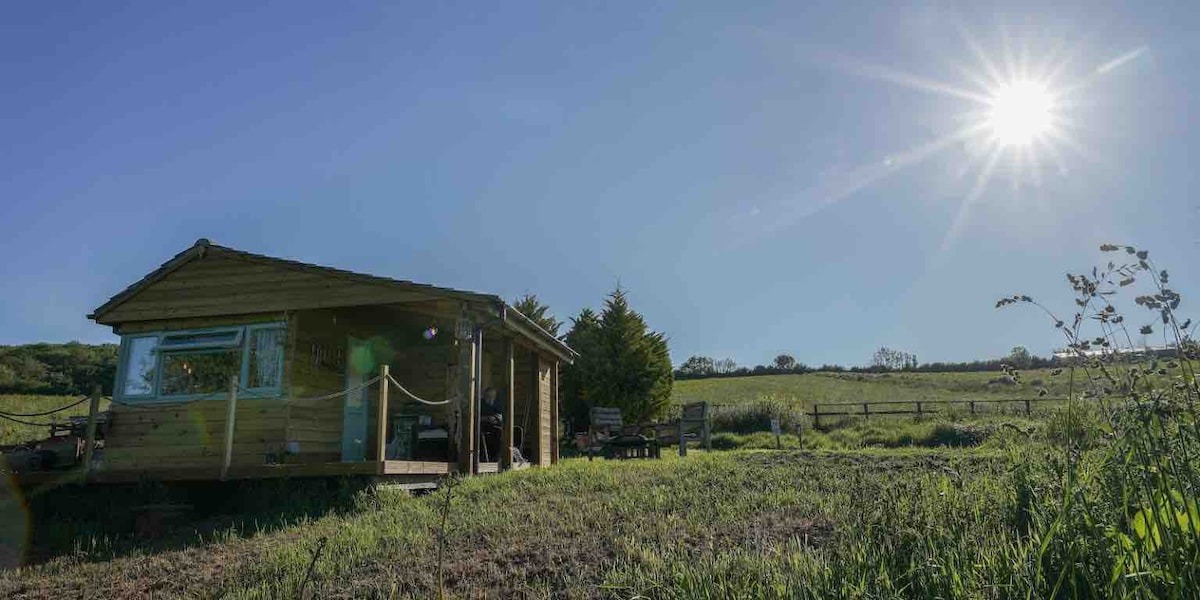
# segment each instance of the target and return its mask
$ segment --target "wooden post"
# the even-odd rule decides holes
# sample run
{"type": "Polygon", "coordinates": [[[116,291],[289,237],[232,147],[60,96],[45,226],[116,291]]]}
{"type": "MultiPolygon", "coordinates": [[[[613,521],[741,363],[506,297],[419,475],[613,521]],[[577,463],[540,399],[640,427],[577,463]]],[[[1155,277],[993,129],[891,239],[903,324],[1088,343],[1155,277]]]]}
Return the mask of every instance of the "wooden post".
{"type": "Polygon", "coordinates": [[[1030,416],[1031,412],[1031,403],[1029,399],[1025,399],[1024,402],[1025,412],[1026,416],[1030,416]]]}
{"type": "Polygon", "coordinates": [[[474,356],[475,360],[473,368],[474,374],[474,387],[472,391],[473,396],[471,409],[473,414],[472,457],[471,474],[478,474],[481,454],[481,448],[483,444],[482,433],[482,426],[483,376],[482,372],[483,362],[483,327],[476,327],[474,334],[474,356]]]}
{"type": "Polygon", "coordinates": [[[812,412],[814,423],[814,429],[819,429],[820,425],[820,419],[819,404],[814,403],[812,412]]]}
{"type": "Polygon", "coordinates": [[[386,460],[388,408],[388,398],[390,383],[389,365],[384,364],[380,366],[380,381],[377,423],[376,454],[376,460],[382,463],[386,460]]]}
{"type": "Polygon", "coordinates": [[[969,401],[969,406],[970,414],[974,415],[976,412],[975,406],[975,402],[972,400],[973,401],[969,401]]]}
{"type": "Polygon", "coordinates": [[[464,404],[461,408],[461,415],[458,446],[458,469],[460,474],[469,475],[473,473],[473,460],[475,449],[475,391],[477,374],[476,369],[476,349],[474,334],[470,344],[464,344],[460,355],[461,368],[465,369],[465,376],[462,380],[462,395],[464,404]]]}
{"type": "Polygon", "coordinates": [[[863,404],[864,419],[869,419],[869,404],[865,402],[863,404]]]}
{"type": "Polygon", "coordinates": [[[515,411],[515,353],[514,342],[512,338],[507,338],[505,346],[505,352],[506,356],[504,373],[506,394],[502,430],[501,469],[511,469],[513,464],[514,423],[515,411]]]}
{"type": "Polygon", "coordinates": [[[231,464],[235,425],[238,385],[239,381],[238,375],[234,375],[230,377],[229,397],[227,403],[224,443],[224,449],[223,460],[220,477],[221,480],[226,480],[231,464]]]}
{"type": "Polygon", "coordinates": [[[919,419],[923,417],[923,411],[922,402],[918,401],[916,403],[916,411],[918,418],[919,419]]]}
{"type": "Polygon", "coordinates": [[[84,473],[88,475],[91,471],[93,458],[97,425],[99,402],[101,395],[101,388],[99,384],[94,384],[90,398],[84,452],[84,473]]]}
{"type": "Polygon", "coordinates": [[[677,431],[679,451],[679,455],[684,458],[687,454],[687,446],[685,434],[686,430],[684,419],[685,413],[681,411],[678,422],[677,431]]]}
{"type": "Polygon", "coordinates": [[[556,464],[559,460],[561,440],[559,408],[560,398],[559,394],[560,376],[560,364],[558,360],[555,360],[552,375],[552,407],[551,405],[552,431],[551,464],[556,464]]]}

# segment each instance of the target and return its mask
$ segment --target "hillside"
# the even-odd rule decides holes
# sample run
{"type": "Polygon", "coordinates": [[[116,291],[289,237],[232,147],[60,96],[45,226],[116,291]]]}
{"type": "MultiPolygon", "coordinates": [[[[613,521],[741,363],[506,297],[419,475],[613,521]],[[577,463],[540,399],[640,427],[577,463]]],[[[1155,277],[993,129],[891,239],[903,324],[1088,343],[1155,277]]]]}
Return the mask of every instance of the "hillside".
{"type": "Polygon", "coordinates": [[[823,372],[794,375],[773,375],[683,380],[675,382],[672,398],[674,404],[703,401],[722,406],[748,404],[769,396],[807,409],[814,403],[851,402],[873,402],[907,400],[952,400],[1022,398],[1036,397],[1040,388],[1046,388],[1049,397],[1063,397],[1067,395],[1068,381],[1065,375],[1052,376],[1050,370],[1033,370],[1022,373],[1022,383],[1014,384],[1001,372],[930,373],[843,373],[823,372]]]}

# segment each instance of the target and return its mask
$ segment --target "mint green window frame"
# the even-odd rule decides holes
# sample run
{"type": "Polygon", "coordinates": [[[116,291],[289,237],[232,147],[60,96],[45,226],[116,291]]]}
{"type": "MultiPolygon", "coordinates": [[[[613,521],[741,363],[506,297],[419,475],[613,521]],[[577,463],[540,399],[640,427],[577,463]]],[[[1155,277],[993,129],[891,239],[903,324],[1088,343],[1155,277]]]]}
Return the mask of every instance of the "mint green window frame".
{"type": "Polygon", "coordinates": [[[285,323],[278,322],[239,326],[167,331],[133,334],[122,337],[118,369],[114,391],[123,402],[142,404],[169,403],[200,399],[222,399],[228,396],[227,390],[210,393],[162,394],[164,359],[164,354],[177,353],[211,352],[238,347],[241,353],[238,372],[240,388],[255,397],[280,397],[283,376],[285,343],[287,332],[285,323]],[[266,330],[277,330],[274,364],[273,385],[250,387],[251,347],[257,333],[266,330]],[[136,340],[155,339],[155,346],[153,350],[154,374],[149,393],[133,394],[126,393],[127,381],[131,365],[133,347],[136,340]],[[198,336],[197,340],[174,343],[168,342],[189,336],[198,336]]]}

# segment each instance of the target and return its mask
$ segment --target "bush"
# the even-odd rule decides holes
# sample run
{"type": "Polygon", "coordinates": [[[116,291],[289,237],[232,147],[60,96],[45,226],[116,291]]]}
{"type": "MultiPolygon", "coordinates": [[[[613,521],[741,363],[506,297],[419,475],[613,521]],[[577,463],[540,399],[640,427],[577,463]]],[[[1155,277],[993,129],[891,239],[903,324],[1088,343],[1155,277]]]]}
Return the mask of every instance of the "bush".
{"type": "Polygon", "coordinates": [[[782,432],[794,432],[803,425],[804,414],[791,403],[768,393],[762,396],[754,403],[729,407],[715,407],[712,416],[713,432],[728,432],[746,434],[757,432],[770,432],[771,419],[779,419],[782,432]]]}

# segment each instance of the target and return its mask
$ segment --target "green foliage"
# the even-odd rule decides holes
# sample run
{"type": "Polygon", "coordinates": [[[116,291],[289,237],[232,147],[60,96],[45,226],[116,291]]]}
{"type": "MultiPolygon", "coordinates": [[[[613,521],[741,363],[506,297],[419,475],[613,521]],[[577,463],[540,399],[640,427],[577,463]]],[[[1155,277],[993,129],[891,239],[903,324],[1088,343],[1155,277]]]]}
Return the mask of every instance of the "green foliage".
{"type": "Polygon", "coordinates": [[[918,363],[917,358],[914,354],[885,347],[882,347],[872,355],[871,366],[882,370],[899,370],[916,368],[918,363]]]}
{"type": "Polygon", "coordinates": [[[567,343],[581,355],[574,364],[564,369],[562,396],[564,414],[579,424],[586,423],[588,409],[593,406],[610,406],[620,408],[626,422],[642,422],[665,414],[669,405],[673,379],[666,337],[649,329],[642,316],[630,307],[625,292],[618,287],[607,298],[602,311],[599,315],[585,308],[573,322],[572,328],[565,338],[567,343]]]}
{"type": "Polygon", "coordinates": [[[797,367],[798,363],[795,358],[788,354],[781,354],[776,356],[773,362],[773,366],[777,369],[784,371],[795,369],[797,367]]]}
{"type": "Polygon", "coordinates": [[[90,392],[93,385],[99,383],[106,394],[110,394],[115,375],[119,347],[113,344],[91,345],[71,342],[64,344],[43,343],[15,346],[0,346],[0,393],[25,394],[84,394],[90,392]]]}
{"type": "Polygon", "coordinates": [[[512,302],[512,307],[554,336],[558,336],[561,323],[549,312],[549,307],[541,303],[537,296],[531,293],[527,293],[512,302]]]}
{"type": "Polygon", "coordinates": [[[1011,351],[1007,358],[1010,365],[1020,369],[1027,369],[1032,366],[1034,358],[1028,349],[1023,346],[1016,346],[1011,351]]]}

